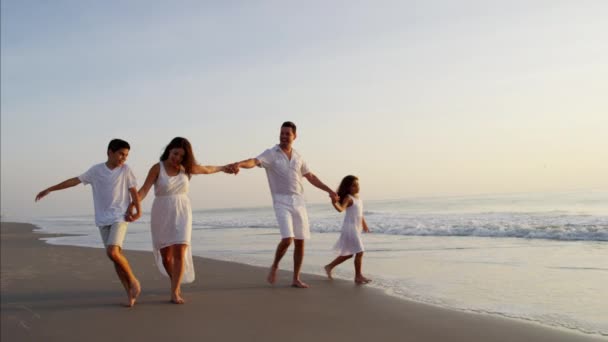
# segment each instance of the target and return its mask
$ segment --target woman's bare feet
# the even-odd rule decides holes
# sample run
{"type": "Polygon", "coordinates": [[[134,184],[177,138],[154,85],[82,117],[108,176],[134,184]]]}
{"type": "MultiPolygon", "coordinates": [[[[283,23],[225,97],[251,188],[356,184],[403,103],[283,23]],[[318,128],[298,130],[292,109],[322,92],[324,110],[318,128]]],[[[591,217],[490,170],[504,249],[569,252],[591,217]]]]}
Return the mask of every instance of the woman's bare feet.
{"type": "Polygon", "coordinates": [[[291,286],[293,287],[300,288],[307,288],[311,287],[307,284],[298,279],[297,279],[293,281],[291,286]]]}
{"type": "Polygon", "coordinates": [[[173,294],[171,297],[171,303],[176,304],[184,304],[185,302],[185,300],[180,296],[182,295],[177,294],[173,294]]]}
{"type": "Polygon", "coordinates": [[[325,265],[327,266],[324,266],[325,271],[328,278],[328,279],[333,280],[332,273],[332,269],[329,265],[325,265]]]}
{"type": "Polygon", "coordinates": [[[357,276],[355,279],[355,283],[359,285],[361,285],[366,284],[371,282],[372,280],[363,276],[357,276]]]}
{"type": "Polygon", "coordinates": [[[267,277],[267,281],[271,284],[275,284],[276,280],[277,267],[271,266],[270,270],[267,277]]]}

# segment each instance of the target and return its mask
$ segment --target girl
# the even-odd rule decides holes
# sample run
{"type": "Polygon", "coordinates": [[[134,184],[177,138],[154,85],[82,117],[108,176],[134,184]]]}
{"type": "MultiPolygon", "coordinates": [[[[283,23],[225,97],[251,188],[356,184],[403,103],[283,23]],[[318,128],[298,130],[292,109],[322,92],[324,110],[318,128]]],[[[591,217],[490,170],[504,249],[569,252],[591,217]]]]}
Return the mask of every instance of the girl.
{"type": "Polygon", "coordinates": [[[195,278],[190,245],[192,226],[192,211],[188,194],[190,177],[194,174],[210,174],[222,171],[229,173],[233,172],[229,166],[206,166],[197,164],[193,154],[191,145],[187,139],[176,136],[166,147],[159,162],[152,166],[144,183],[138,192],[140,200],[144,199],[153,184],[155,189],[155,197],[151,211],[151,232],[155,259],[161,273],[168,276],[171,281],[171,302],[182,305],[185,301],[181,296],[181,283],[191,283],[195,278]]]}
{"type": "Polygon", "coordinates": [[[335,258],[332,262],[324,267],[329,279],[333,279],[331,274],[334,267],[349,259],[355,254],[355,284],[366,284],[372,281],[361,274],[362,258],[364,249],[361,238],[361,231],[369,232],[367,224],[363,216],[363,211],[362,200],[358,197],[359,189],[358,178],[349,174],[342,180],[337,193],[339,197],[339,201],[331,202],[338,212],[346,211],[340,237],[333,248],[339,252],[339,256],[335,258]]]}

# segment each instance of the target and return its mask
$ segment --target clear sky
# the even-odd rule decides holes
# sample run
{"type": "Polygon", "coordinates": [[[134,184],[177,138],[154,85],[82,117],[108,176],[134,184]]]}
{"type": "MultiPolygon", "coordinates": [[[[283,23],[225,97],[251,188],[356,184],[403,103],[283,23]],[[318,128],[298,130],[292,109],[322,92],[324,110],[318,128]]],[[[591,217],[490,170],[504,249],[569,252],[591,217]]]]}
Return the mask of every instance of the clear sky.
{"type": "MultiPolygon", "coordinates": [[[[199,162],[216,165],[252,157],[278,142],[279,125],[287,119],[296,122],[299,133],[295,145],[321,180],[334,188],[347,173],[359,176],[364,199],[382,199],[428,196],[608,189],[608,1],[214,1],[41,1],[1,0],[1,204],[3,217],[92,214],[91,189],[83,186],[57,192],[34,205],[36,192],[85,171],[93,164],[105,161],[107,141],[118,136],[132,143],[129,161],[140,183],[172,137],[186,136],[193,144],[199,162]]],[[[238,177],[221,174],[196,176],[190,185],[194,209],[271,205],[264,170],[244,170],[238,177]]],[[[326,194],[307,184],[305,191],[310,202],[326,201],[326,194]]]]}

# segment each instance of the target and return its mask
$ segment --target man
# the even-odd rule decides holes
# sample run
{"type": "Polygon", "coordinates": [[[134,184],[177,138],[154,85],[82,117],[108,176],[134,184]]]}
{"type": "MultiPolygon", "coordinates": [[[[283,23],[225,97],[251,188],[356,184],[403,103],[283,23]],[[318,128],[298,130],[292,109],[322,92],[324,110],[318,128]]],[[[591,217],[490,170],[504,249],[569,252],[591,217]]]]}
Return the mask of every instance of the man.
{"type": "Polygon", "coordinates": [[[265,151],[257,157],[238,162],[231,165],[235,173],[241,168],[249,169],[258,166],[265,168],[273,200],[273,204],[281,235],[281,240],[277,247],[274,260],[267,278],[268,282],[272,284],[276,283],[276,275],[280,261],[293,241],[295,245],[294,258],[294,268],[292,286],[299,288],[308,288],[309,285],[300,280],[300,272],[304,255],[304,240],[310,238],[310,231],[303,193],[302,177],[306,178],[312,185],[328,193],[333,201],[339,200],[337,194],[314,175],[309,169],[302,157],[292,146],[297,136],[295,123],[287,121],[282,124],[280,134],[280,143],[265,151]]]}

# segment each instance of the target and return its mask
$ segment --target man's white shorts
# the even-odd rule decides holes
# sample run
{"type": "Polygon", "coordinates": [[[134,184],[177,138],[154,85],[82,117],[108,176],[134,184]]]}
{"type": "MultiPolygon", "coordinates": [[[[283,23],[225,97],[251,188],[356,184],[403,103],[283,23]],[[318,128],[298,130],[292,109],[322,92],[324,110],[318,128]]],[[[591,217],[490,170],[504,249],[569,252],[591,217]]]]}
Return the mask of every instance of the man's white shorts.
{"type": "Polygon", "coordinates": [[[122,245],[126,235],[128,223],[126,222],[117,222],[111,225],[101,226],[99,228],[103,243],[105,247],[112,245],[114,245],[122,248],[122,245]]]}
{"type": "Polygon", "coordinates": [[[302,196],[296,195],[275,195],[274,197],[273,204],[280,232],[282,238],[294,238],[298,240],[310,239],[310,231],[308,217],[305,202],[302,196]]]}

